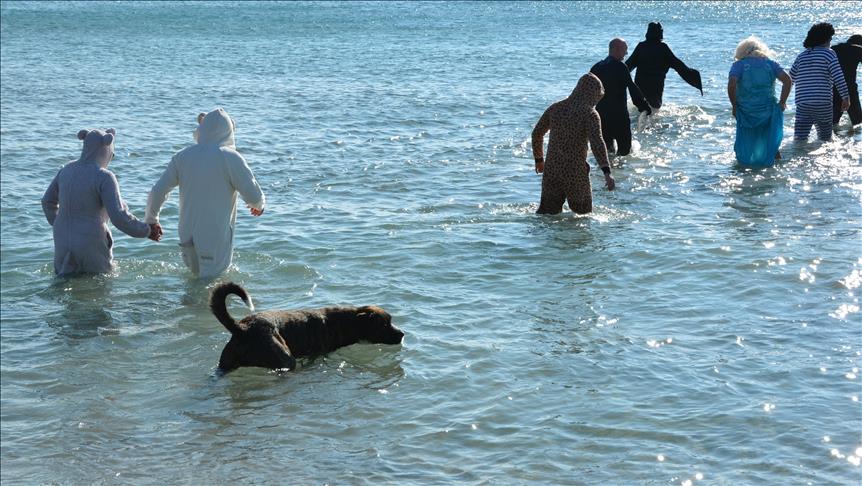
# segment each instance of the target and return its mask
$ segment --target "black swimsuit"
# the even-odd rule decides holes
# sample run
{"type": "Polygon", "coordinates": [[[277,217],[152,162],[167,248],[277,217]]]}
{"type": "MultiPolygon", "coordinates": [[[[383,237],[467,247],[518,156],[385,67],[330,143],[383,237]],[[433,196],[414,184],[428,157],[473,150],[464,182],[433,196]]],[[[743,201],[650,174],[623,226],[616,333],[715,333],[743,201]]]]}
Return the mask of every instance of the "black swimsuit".
{"type": "Polygon", "coordinates": [[[655,108],[661,107],[665,79],[668,70],[672,68],[689,84],[702,91],[701,77],[699,72],[686,66],[683,62],[676,57],[668,46],[660,40],[648,40],[639,43],[625,63],[629,70],[637,69],[634,80],[643,93],[650,105],[655,108]]]}

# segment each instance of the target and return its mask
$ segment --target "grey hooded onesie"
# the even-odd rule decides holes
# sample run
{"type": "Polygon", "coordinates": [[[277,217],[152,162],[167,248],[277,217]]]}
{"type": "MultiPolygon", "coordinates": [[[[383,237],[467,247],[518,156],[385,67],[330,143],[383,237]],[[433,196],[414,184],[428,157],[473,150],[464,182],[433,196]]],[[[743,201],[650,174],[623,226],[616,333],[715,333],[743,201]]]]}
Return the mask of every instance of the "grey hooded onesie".
{"type": "Polygon", "coordinates": [[[121,196],[116,176],[106,168],[113,156],[114,130],[81,130],[77,136],[84,141],[81,157],[61,168],[47,189],[41,201],[46,220],[53,226],[55,274],[62,276],[77,273],[106,273],[112,270],[112,253],[113,239],[107,224],[108,219],[119,229],[130,236],[142,238],[150,235],[150,226],[134,217],[128,210],[121,196]]]}

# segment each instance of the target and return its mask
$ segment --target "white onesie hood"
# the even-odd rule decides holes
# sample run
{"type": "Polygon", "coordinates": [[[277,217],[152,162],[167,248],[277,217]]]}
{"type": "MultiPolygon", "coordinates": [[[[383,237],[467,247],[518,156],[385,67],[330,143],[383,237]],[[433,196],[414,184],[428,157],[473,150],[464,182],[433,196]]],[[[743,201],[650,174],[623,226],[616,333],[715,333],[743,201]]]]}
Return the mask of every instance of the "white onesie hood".
{"type": "Polygon", "coordinates": [[[238,195],[251,207],[262,210],[264,206],[264,196],[243,156],[234,149],[234,124],[229,115],[220,108],[206,114],[196,130],[198,143],[176,153],[163,174],[150,192],[145,220],[149,223],[158,222],[159,212],[169,193],[176,186],[180,187],[179,219],[178,232],[184,260],[194,274],[206,277],[217,275],[229,266],[231,261],[236,214],[236,200],[238,195]]]}
{"type": "Polygon", "coordinates": [[[201,122],[195,132],[195,139],[198,144],[213,144],[219,146],[235,147],[234,135],[235,125],[232,119],[221,107],[208,113],[201,122]]]}

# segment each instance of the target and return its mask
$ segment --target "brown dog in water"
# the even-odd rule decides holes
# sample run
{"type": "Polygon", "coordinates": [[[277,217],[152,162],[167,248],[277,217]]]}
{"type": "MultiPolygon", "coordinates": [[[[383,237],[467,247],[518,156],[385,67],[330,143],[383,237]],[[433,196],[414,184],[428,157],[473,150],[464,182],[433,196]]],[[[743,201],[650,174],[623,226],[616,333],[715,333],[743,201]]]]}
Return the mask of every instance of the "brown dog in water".
{"type": "Polygon", "coordinates": [[[361,342],[400,344],[405,333],[392,325],[390,314],[375,306],[355,307],[331,307],[309,310],[283,311],[273,311],[254,313],[237,322],[228,313],[225,302],[228,295],[233,294],[239,296],[251,308],[250,298],[242,287],[231,282],[218,285],[212,292],[210,300],[211,311],[232,335],[222,352],[218,366],[224,373],[243,366],[253,366],[274,369],[295,369],[297,358],[315,356],[333,351],[341,347],[361,342]]]}

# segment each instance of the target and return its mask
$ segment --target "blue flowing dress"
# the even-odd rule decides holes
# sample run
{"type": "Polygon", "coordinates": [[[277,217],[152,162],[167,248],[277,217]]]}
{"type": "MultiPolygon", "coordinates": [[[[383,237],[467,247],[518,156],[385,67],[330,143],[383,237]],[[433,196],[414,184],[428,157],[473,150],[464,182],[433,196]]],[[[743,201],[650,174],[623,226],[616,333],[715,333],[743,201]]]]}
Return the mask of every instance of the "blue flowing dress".
{"type": "Polygon", "coordinates": [[[773,61],[763,58],[746,58],[734,63],[729,76],[737,78],[736,109],[737,130],[734,148],[739,164],[748,167],[769,167],[773,165],[783,136],[783,115],[775,95],[775,79],[783,71],[779,65],[773,61]]]}

